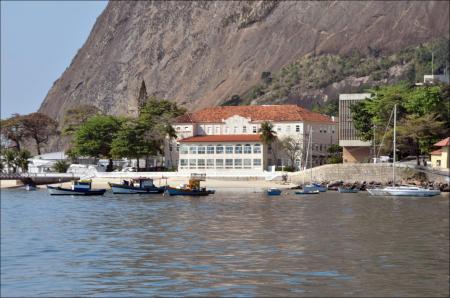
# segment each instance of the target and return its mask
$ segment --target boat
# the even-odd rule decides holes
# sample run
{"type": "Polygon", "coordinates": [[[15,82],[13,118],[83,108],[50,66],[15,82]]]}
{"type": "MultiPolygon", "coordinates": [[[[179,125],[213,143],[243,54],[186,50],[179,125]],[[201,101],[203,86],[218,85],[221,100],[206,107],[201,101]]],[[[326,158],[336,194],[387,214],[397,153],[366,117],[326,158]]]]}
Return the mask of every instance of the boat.
{"type": "Polygon", "coordinates": [[[302,189],[304,190],[296,191],[295,194],[300,195],[318,194],[320,193],[320,191],[316,189],[302,189]]]}
{"type": "Polygon", "coordinates": [[[281,191],[282,192],[280,189],[276,188],[269,188],[267,191],[267,195],[272,196],[276,196],[281,195],[281,191]]]}
{"type": "Polygon", "coordinates": [[[37,186],[33,184],[26,184],[24,188],[25,188],[25,190],[29,191],[33,191],[37,190],[37,186]]]}
{"type": "Polygon", "coordinates": [[[92,181],[90,180],[79,180],[81,181],[76,181],[72,182],[72,187],[70,188],[65,188],[58,186],[59,187],[51,186],[47,185],[47,189],[50,195],[81,195],[86,196],[103,195],[106,191],[106,189],[102,189],[92,190],[91,185],[92,187],[92,181]]]}
{"type": "Polygon", "coordinates": [[[303,188],[305,189],[314,190],[318,190],[320,192],[325,192],[327,191],[327,187],[325,186],[320,185],[322,184],[316,183],[312,183],[307,185],[303,188]]]}
{"type": "Polygon", "coordinates": [[[436,190],[430,189],[414,186],[405,186],[403,185],[397,186],[395,182],[396,178],[395,172],[396,156],[396,132],[397,104],[395,104],[393,109],[394,123],[393,146],[393,159],[392,186],[381,188],[366,189],[370,195],[375,196],[397,196],[420,197],[428,197],[438,195],[441,193],[440,190],[436,190]]]}
{"type": "Polygon", "coordinates": [[[140,177],[140,178],[128,180],[123,180],[122,183],[108,183],[111,189],[114,194],[159,194],[164,192],[165,187],[158,187],[153,184],[153,179],[140,177]]]}
{"type": "Polygon", "coordinates": [[[165,194],[172,196],[180,195],[195,196],[206,196],[215,193],[215,190],[208,190],[204,187],[200,187],[200,181],[206,181],[206,174],[200,174],[192,173],[189,182],[189,184],[180,186],[176,188],[168,186],[166,186],[165,190],[165,194]]]}
{"type": "Polygon", "coordinates": [[[341,186],[339,187],[338,188],[338,192],[341,193],[358,193],[359,191],[359,189],[358,188],[346,187],[341,186]]]}

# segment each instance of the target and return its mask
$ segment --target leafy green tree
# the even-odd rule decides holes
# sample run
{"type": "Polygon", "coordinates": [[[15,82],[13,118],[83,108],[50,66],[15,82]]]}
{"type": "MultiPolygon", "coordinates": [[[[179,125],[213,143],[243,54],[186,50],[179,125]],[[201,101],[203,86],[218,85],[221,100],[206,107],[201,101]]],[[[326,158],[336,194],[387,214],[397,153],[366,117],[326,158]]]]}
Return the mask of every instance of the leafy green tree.
{"type": "Polygon", "coordinates": [[[56,172],[61,173],[66,173],[70,165],[65,161],[63,160],[58,160],[53,166],[53,168],[56,172]]]}
{"type": "Polygon", "coordinates": [[[343,148],[340,146],[336,144],[331,144],[327,149],[327,151],[329,155],[327,158],[327,163],[332,164],[342,163],[343,161],[342,152],[343,148]]]}
{"type": "MultiPolygon", "coordinates": [[[[372,90],[373,98],[361,101],[351,107],[352,116],[354,125],[362,139],[367,141],[373,139],[374,133],[377,140],[380,140],[386,132],[386,139],[383,144],[385,152],[391,150],[392,144],[393,129],[392,126],[387,126],[392,114],[393,105],[397,103],[397,119],[398,133],[399,137],[397,141],[398,148],[404,152],[409,152],[417,156],[429,153],[432,143],[448,135],[450,126],[449,115],[449,107],[448,86],[443,85],[417,86],[413,86],[406,83],[386,86],[372,90]]],[[[393,121],[391,118],[391,125],[393,121]]]]}
{"type": "Polygon", "coordinates": [[[121,126],[122,119],[112,116],[96,115],[84,122],[76,132],[74,136],[74,145],[73,149],[78,155],[109,159],[109,164],[106,171],[112,171],[112,165],[111,145],[115,137],[121,126]]]}

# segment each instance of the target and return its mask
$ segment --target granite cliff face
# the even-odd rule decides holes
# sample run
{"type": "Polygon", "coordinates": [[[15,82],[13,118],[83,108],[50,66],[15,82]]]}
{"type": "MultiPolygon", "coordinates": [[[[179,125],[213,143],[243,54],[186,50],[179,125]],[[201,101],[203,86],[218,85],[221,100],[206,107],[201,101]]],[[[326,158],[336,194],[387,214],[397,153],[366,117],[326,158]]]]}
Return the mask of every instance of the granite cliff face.
{"type": "Polygon", "coordinates": [[[51,88],[39,110],[59,120],[66,108],[80,103],[94,104],[105,112],[115,114],[126,114],[135,109],[140,84],[144,79],[149,93],[161,98],[172,99],[192,110],[212,105],[218,105],[229,99],[234,94],[243,94],[259,80],[263,71],[276,72],[293,60],[309,55],[335,54],[348,55],[356,50],[366,54],[369,48],[386,54],[439,37],[448,37],[449,17],[449,5],[447,1],[415,2],[398,1],[356,2],[335,1],[325,2],[282,2],[268,1],[240,2],[230,1],[181,2],[114,1],[109,3],[97,20],[86,42],[73,59],[71,64],[51,88]]]}

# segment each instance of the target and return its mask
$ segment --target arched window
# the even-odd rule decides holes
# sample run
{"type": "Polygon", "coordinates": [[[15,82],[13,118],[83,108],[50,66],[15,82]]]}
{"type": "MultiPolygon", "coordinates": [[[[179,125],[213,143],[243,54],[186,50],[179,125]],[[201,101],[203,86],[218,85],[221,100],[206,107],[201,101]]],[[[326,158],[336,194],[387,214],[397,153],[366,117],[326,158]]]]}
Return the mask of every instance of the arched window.
{"type": "Polygon", "coordinates": [[[253,147],[253,152],[254,154],[258,154],[261,153],[261,145],[259,144],[255,144],[253,147]]]}
{"type": "Polygon", "coordinates": [[[251,145],[249,144],[245,144],[244,149],[244,154],[251,154],[252,152],[251,145]]]}
{"type": "Polygon", "coordinates": [[[235,154],[241,154],[242,152],[242,145],[238,144],[235,146],[235,154]]]}

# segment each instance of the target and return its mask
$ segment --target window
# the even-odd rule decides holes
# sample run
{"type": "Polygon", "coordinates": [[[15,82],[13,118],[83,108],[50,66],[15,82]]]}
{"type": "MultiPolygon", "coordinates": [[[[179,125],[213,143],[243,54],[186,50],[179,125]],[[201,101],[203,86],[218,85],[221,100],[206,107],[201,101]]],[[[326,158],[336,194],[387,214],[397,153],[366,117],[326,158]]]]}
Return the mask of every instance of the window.
{"type": "Polygon", "coordinates": [[[244,168],[249,169],[247,168],[251,168],[251,159],[245,159],[243,160],[244,164],[244,168]]]}
{"type": "Polygon", "coordinates": [[[172,144],[169,144],[169,151],[172,152],[173,148],[172,144]]]}
{"type": "Polygon", "coordinates": [[[227,145],[225,148],[225,153],[229,154],[233,154],[233,146],[231,145],[227,145]]]}
{"type": "Polygon", "coordinates": [[[196,166],[196,159],[189,159],[189,166],[190,168],[194,168],[195,170],[196,166]]]}
{"type": "Polygon", "coordinates": [[[211,134],[212,129],[209,125],[207,128],[207,133],[210,134],[211,134]]]}
{"type": "Polygon", "coordinates": [[[184,128],[185,131],[188,131],[189,129],[188,125],[187,127],[186,125],[184,128]]]}
{"type": "Polygon", "coordinates": [[[242,168],[242,159],[234,159],[234,167],[237,168],[242,168]]]}
{"type": "Polygon", "coordinates": [[[226,159],[225,162],[225,168],[229,169],[233,168],[233,159],[226,159]]]}
{"type": "Polygon", "coordinates": [[[217,159],[215,160],[216,162],[216,168],[223,168],[224,163],[223,160],[224,159],[217,159]]]}
{"type": "Polygon", "coordinates": [[[282,128],[281,125],[277,125],[277,131],[280,132],[281,132],[282,128]]]}
{"type": "Polygon", "coordinates": [[[248,132],[247,131],[247,127],[245,126],[243,126],[242,131],[244,133],[248,132]]]}
{"type": "Polygon", "coordinates": [[[277,159],[277,166],[282,166],[282,159],[277,159]]]}
{"type": "Polygon", "coordinates": [[[322,151],[322,144],[320,144],[320,146],[319,149],[320,147],[319,151],[322,151]]]}
{"type": "Polygon", "coordinates": [[[328,130],[324,129],[324,133],[327,133],[327,131],[328,130]]]}
{"type": "Polygon", "coordinates": [[[287,125],[286,128],[286,132],[290,132],[290,125],[287,125]]]}
{"type": "Polygon", "coordinates": [[[177,126],[176,129],[178,131],[180,131],[181,127],[177,126]]]}
{"type": "Polygon", "coordinates": [[[253,133],[257,133],[257,128],[258,127],[254,126],[253,126],[252,130],[253,128],[253,133]]]}
{"type": "Polygon", "coordinates": [[[207,159],[207,164],[206,164],[207,166],[205,167],[209,169],[214,168],[214,159],[207,159]]]}
{"type": "Polygon", "coordinates": [[[234,126],[234,130],[233,131],[235,135],[237,132],[237,128],[238,127],[234,126]]]}
{"type": "Polygon", "coordinates": [[[253,147],[253,152],[254,154],[258,154],[261,153],[261,145],[259,144],[255,144],[253,147]]]}
{"type": "Polygon", "coordinates": [[[189,149],[189,153],[192,154],[197,154],[197,147],[195,146],[190,146],[189,149]]]}
{"type": "Polygon", "coordinates": [[[242,152],[242,145],[239,144],[235,146],[235,154],[241,154],[242,152]]]}
{"type": "Polygon", "coordinates": [[[198,146],[198,154],[205,154],[205,146],[198,146]]]}
{"type": "Polygon", "coordinates": [[[208,145],[207,148],[207,153],[210,154],[214,154],[214,146],[212,145],[208,145]]]}
{"type": "Polygon", "coordinates": [[[223,146],[221,145],[217,145],[216,148],[216,154],[222,154],[223,152],[223,146]]]}
{"type": "Polygon", "coordinates": [[[188,154],[189,150],[189,146],[186,145],[182,145],[181,148],[181,154],[188,154]]]}
{"type": "Polygon", "coordinates": [[[300,132],[300,125],[296,125],[296,132],[300,132]]]}
{"type": "MultiPolygon", "coordinates": [[[[268,160],[268,165],[273,165],[272,160],[270,157],[268,160]]],[[[255,160],[254,161],[255,163],[255,160]]]]}
{"type": "Polygon", "coordinates": [[[271,151],[272,149],[272,144],[268,144],[268,151],[271,151]]]}
{"type": "Polygon", "coordinates": [[[205,167],[205,160],[203,159],[198,159],[197,162],[198,169],[204,169],[205,167]]]}
{"type": "Polygon", "coordinates": [[[225,134],[229,134],[229,129],[227,126],[225,129],[225,134]]]}
{"type": "Polygon", "coordinates": [[[216,134],[219,134],[220,132],[220,128],[218,126],[214,129],[216,130],[216,134]]]}
{"type": "Polygon", "coordinates": [[[181,145],[177,143],[176,146],[176,151],[179,152],[180,146],[181,145]]]}
{"type": "MultiPolygon", "coordinates": [[[[253,166],[256,167],[260,167],[261,165],[261,159],[253,159],[253,166]]],[[[271,161],[269,158],[269,163],[270,165],[271,161]]]]}
{"type": "Polygon", "coordinates": [[[250,144],[246,144],[244,147],[244,154],[250,154],[252,153],[252,149],[250,144]]]}
{"type": "Polygon", "coordinates": [[[186,168],[188,164],[188,160],[186,159],[180,159],[180,167],[182,168],[186,168]]]}

